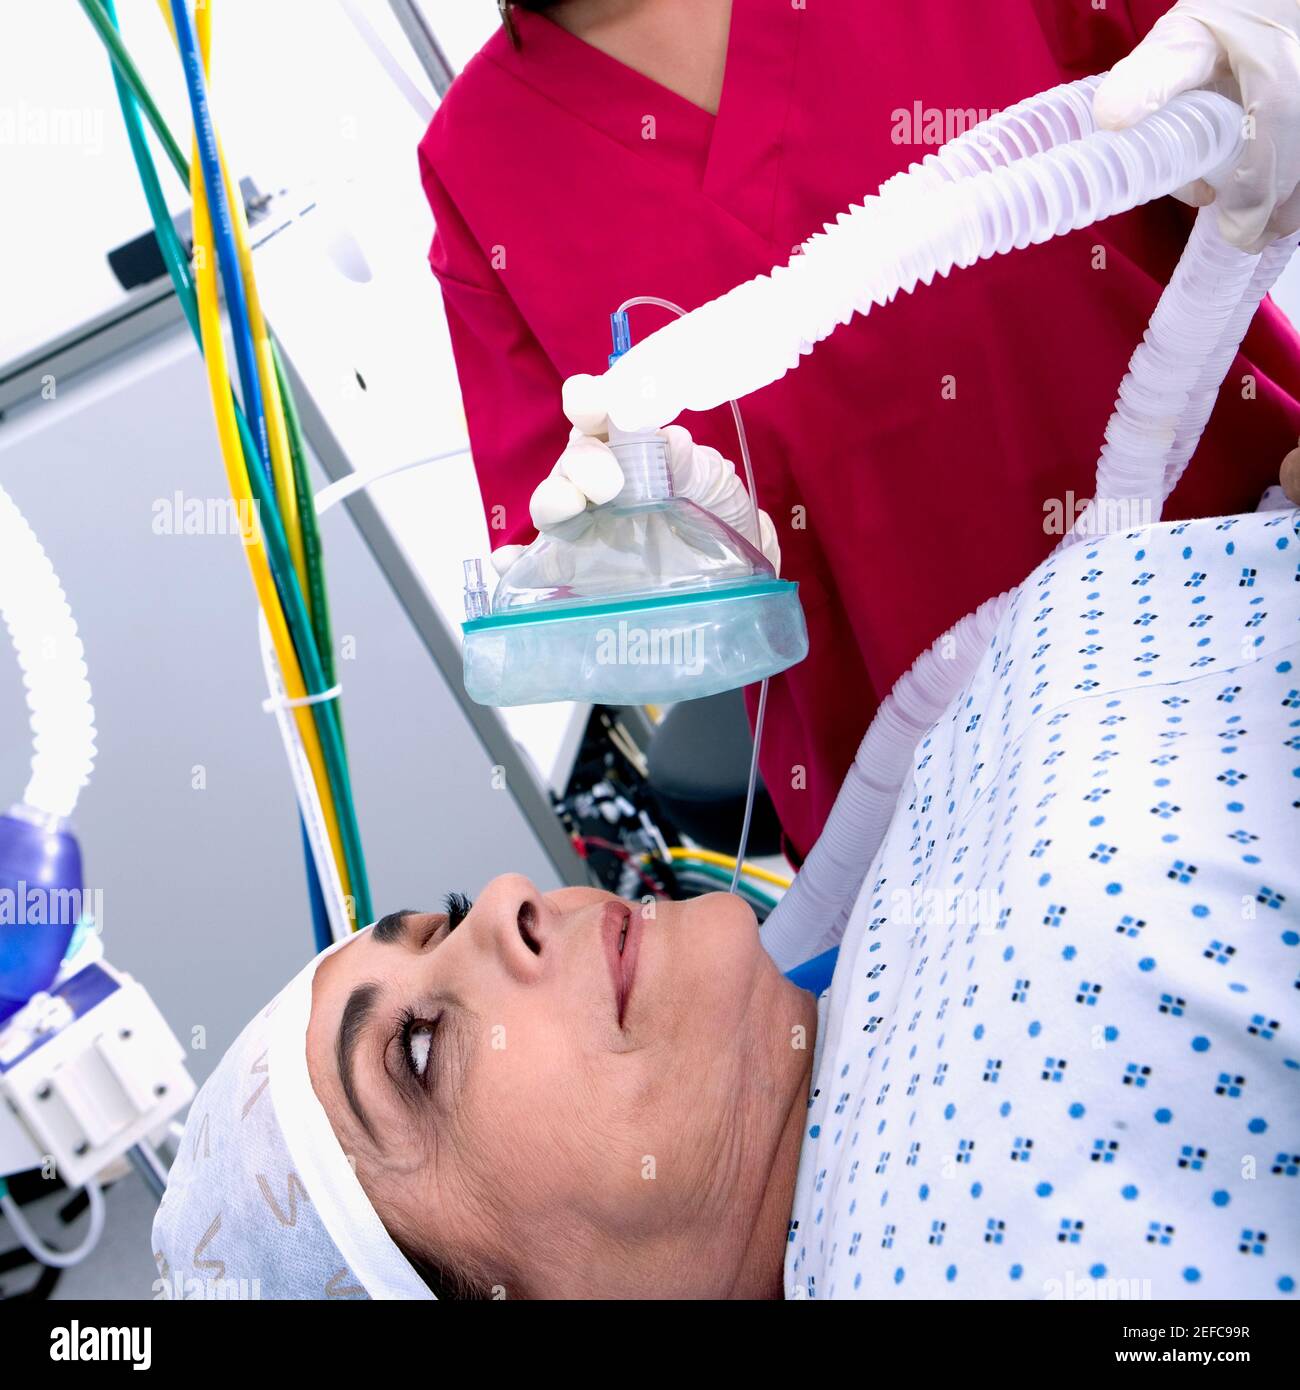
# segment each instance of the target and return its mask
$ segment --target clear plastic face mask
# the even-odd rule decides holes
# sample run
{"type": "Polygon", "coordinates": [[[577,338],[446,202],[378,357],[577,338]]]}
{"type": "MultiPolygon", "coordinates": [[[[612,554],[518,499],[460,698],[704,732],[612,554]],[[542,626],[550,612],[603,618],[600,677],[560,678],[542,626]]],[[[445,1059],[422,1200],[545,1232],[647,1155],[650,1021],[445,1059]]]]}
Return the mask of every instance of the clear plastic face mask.
{"type": "MultiPolygon", "coordinates": [[[[627,481],[618,497],[537,538],[501,578],[487,614],[464,623],[464,669],[467,692],[479,703],[500,706],[571,700],[620,705],[664,703],[707,696],[762,680],[797,663],[807,654],[807,633],[795,583],[779,580],[767,559],[743,537],[706,510],[673,494],[665,441],[654,434],[612,444],[627,481]]],[[[481,599],[467,606],[471,613],[482,608],[481,599]]]]}

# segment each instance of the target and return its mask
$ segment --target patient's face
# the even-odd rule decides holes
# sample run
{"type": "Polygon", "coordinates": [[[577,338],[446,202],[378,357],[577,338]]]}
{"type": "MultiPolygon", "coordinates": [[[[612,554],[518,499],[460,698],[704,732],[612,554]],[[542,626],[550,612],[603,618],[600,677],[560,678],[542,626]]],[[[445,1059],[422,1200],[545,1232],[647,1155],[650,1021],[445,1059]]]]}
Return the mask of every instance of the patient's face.
{"type": "MultiPolygon", "coordinates": [[[[315,978],[307,1057],[314,1087],[380,1216],[403,1244],[512,1297],[706,1295],[733,1292],[757,1225],[767,1226],[791,1194],[768,1191],[768,1173],[796,1156],[811,1060],[816,1004],[782,978],[760,946],[749,907],[724,893],[681,903],[630,904],[593,888],[540,893],[524,876],[507,875],[491,882],[460,922],[440,914],[410,913],[391,918],[321,964],[315,978]]],[[[770,1252],[779,1273],[780,1239],[770,1252]]]]}

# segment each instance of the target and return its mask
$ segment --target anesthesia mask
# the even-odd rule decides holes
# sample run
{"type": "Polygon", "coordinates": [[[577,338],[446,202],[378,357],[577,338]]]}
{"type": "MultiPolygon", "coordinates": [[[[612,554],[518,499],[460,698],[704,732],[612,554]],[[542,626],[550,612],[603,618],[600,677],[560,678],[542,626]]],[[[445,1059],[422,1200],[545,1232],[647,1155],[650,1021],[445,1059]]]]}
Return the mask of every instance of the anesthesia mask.
{"type": "Polygon", "coordinates": [[[763,680],[800,662],[808,652],[807,633],[795,583],[778,579],[771,564],[751,543],[707,510],[674,494],[665,441],[658,432],[613,432],[609,441],[626,481],[618,496],[539,536],[502,575],[489,607],[478,560],[466,561],[466,609],[463,652],[466,690],[476,702],[494,707],[568,700],[618,705],[657,704],[699,698],[763,680]]]}

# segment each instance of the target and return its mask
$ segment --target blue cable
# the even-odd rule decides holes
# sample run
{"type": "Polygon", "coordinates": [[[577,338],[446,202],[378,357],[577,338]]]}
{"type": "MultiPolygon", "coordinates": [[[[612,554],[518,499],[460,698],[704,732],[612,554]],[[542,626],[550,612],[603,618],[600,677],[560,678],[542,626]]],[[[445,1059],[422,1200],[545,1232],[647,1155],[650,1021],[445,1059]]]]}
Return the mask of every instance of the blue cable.
{"type": "Polygon", "coordinates": [[[218,259],[235,350],[245,412],[254,428],[264,488],[272,497],[274,492],[265,409],[258,376],[246,297],[235,244],[231,212],[221,174],[215,133],[208,102],[202,62],[195,31],[184,0],[171,0],[195,130],[200,165],[209,204],[218,259]]]}
{"type": "Polygon", "coordinates": [[[333,936],[329,923],[321,884],[305,825],[300,814],[300,828],[306,869],[309,900],[311,909],[313,930],[317,953],[333,943],[333,936]]]}

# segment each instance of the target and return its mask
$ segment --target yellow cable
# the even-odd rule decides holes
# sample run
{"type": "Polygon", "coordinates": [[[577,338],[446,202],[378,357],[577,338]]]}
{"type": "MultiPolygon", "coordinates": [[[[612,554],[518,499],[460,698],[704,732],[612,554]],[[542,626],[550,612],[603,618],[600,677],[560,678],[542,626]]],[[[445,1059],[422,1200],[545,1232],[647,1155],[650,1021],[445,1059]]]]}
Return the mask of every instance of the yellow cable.
{"type": "MultiPolygon", "coordinates": [[[[672,860],[691,859],[725,868],[734,869],[737,861],[735,857],[704,849],[680,847],[670,847],[669,855],[672,860]]],[[[743,870],[744,876],[788,889],[793,884],[791,879],[771,872],[746,860],[743,870]]]]}
{"type": "MultiPolygon", "coordinates": [[[[233,406],[232,391],[222,331],[216,281],[215,251],[210,217],[196,139],[191,162],[195,283],[205,363],[221,451],[231,494],[239,506],[252,509],[253,501],[233,406]]],[[[279,660],[288,698],[303,699],[307,692],[259,532],[255,528],[245,548],[251,575],[279,660]]],[[[344,894],[350,897],[351,890],[338,822],[317,729],[310,708],[296,706],[292,711],[320,799],[331,847],[339,872],[344,894]]],[[[206,60],[210,16],[209,3],[198,7],[198,37],[206,60]]],[[[175,34],[165,0],[159,0],[160,8],[175,34]]]]}

